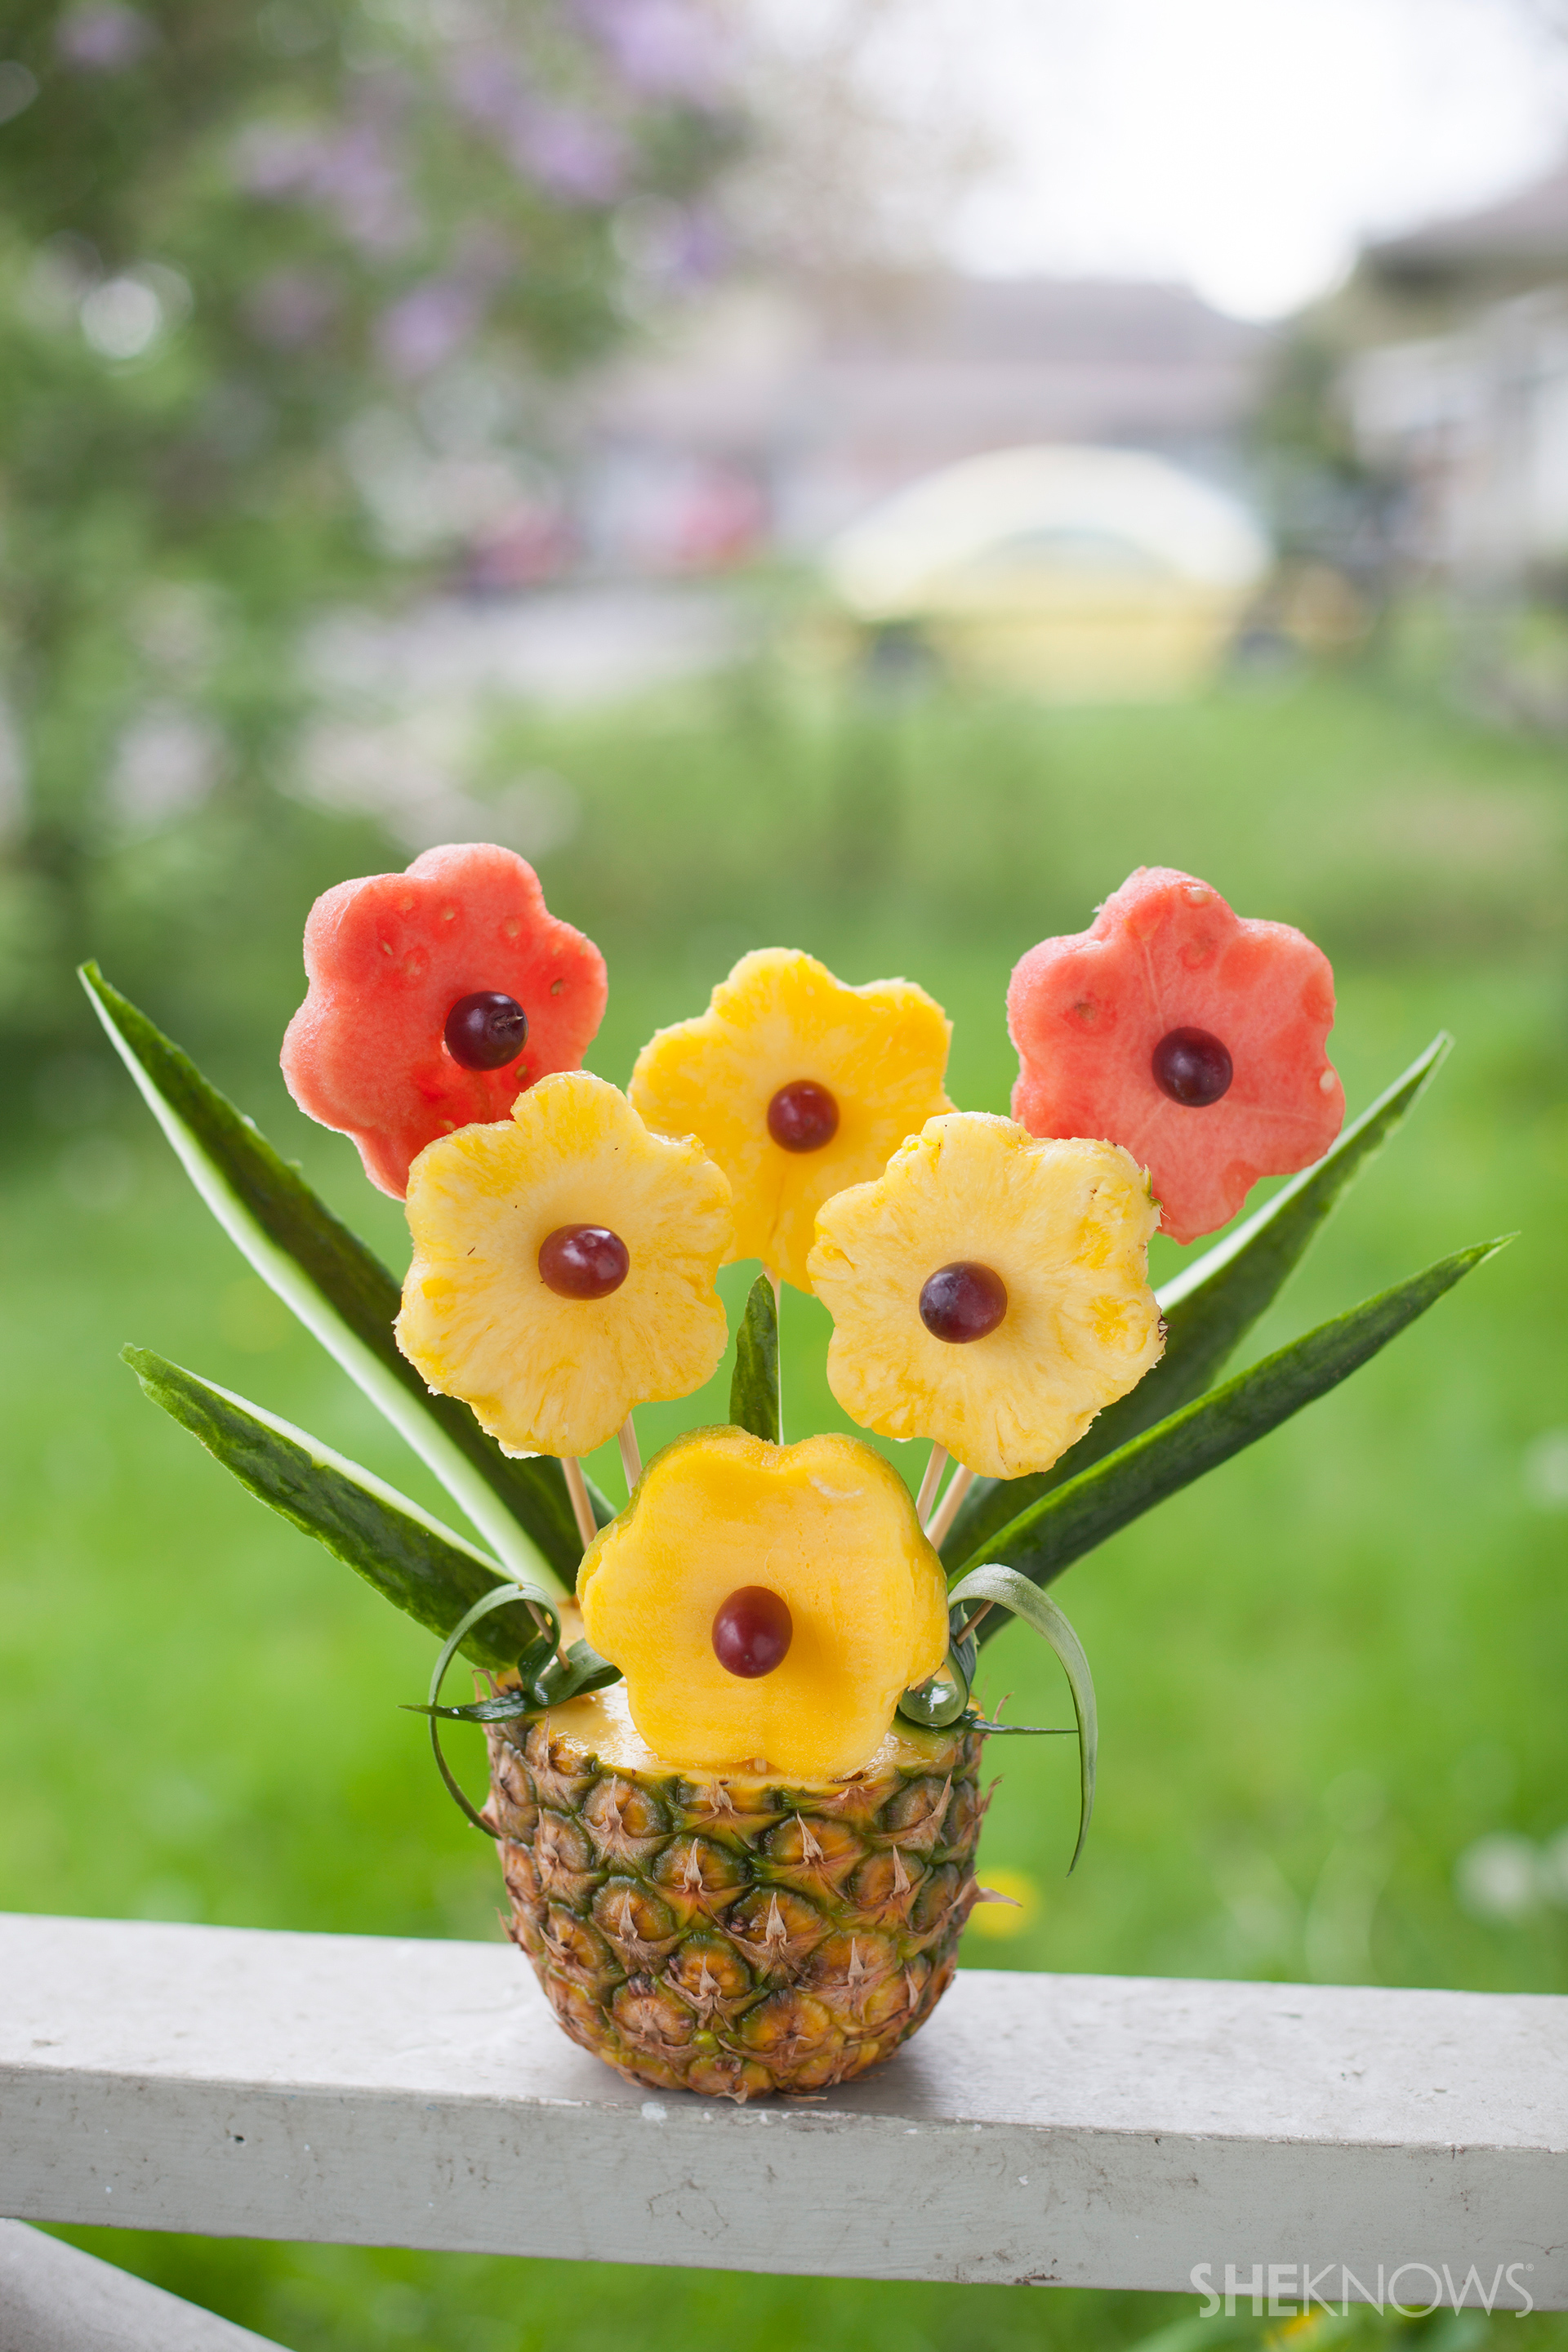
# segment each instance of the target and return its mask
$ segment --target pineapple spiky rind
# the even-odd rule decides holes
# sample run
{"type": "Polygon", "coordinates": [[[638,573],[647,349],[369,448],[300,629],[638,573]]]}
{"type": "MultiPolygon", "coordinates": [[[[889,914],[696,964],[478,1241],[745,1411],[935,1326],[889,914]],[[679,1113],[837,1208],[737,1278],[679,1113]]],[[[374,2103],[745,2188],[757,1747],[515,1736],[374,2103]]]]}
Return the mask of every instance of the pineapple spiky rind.
{"type": "Polygon", "coordinates": [[[682,2088],[736,2100],[819,2092],[853,2077],[888,2054],[923,2023],[952,1976],[961,1930],[979,1893],[973,1868],[986,1801],[977,1781],[983,1740],[972,1731],[922,1732],[900,1725],[859,1773],[804,1786],[775,1776],[712,1776],[670,1767],[637,1737],[618,1688],[572,1702],[540,1718],[489,1727],[492,1820],[510,1904],[510,1935],[530,1958],[557,2019],[571,2037],[631,2081],[653,2089],[682,2088]]]}

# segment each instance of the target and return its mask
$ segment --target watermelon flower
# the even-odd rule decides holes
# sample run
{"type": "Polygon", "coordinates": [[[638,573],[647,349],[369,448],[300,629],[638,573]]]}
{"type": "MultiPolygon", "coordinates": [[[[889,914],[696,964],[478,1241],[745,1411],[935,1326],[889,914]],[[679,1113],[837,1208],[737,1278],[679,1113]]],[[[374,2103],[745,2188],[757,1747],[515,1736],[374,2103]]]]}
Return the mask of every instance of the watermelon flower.
{"type": "Polygon", "coordinates": [[[1210,885],[1171,868],[1140,868],[1104,904],[1089,931],[1046,940],[1021,958],[1008,990],[1008,1024],[1022,1066],[1011,1101],[1015,1116],[1037,1137],[1101,1136],[1123,1146],[1149,1170],[1164,1231],[1185,1244],[1229,1221],[1260,1176],[1298,1171],[1326,1152],[1343,1123],[1344,1093],[1324,1047],[1335,1014],[1331,965],[1316,945],[1289,925],[1239,919],[1210,885]]]}
{"type": "Polygon", "coordinates": [[[286,1033],[281,1057],[285,1079],[300,1108],[323,1125],[353,1137],[371,1181],[394,1197],[404,1196],[413,1159],[429,1142],[473,1122],[503,1120],[519,1093],[547,1074],[577,1068],[602,1017],[607,990],[603,958],[583,933],[548,913],[537,876],[522,858],[498,845],[463,845],[426,850],[403,873],[345,881],[317,898],[307,922],[303,949],[310,992],[286,1033]]]}
{"type": "Polygon", "coordinates": [[[897,1439],[930,1437],[972,1473],[1009,1479],[1050,1468],[1104,1407],[1133,1388],[1162,1354],[1163,1328],[1146,1272],[1147,1243],[1158,1222],[1144,1176],[1128,1152],[1104,1141],[1034,1139],[1016,1122],[986,1114],[955,1113],[932,1119],[894,1154],[880,1180],[843,1192],[820,1212],[809,1273],[835,1321],[826,1376],[837,1402],[859,1424],[897,1439]]]}
{"type": "Polygon", "coordinates": [[[482,1426],[510,1453],[580,1456],[616,1433],[636,1402],[684,1397],[711,1375],[727,1342],[726,1315],[713,1284],[733,1230],[729,1183],[695,1141],[651,1135],[618,1089],[587,1072],[552,1074],[518,1097],[508,1121],[467,1127],[426,1147],[410,1170],[406,1207],[414,1250],[396,1326],[397,1343],[434,1391],[467,1400],[482,1426]]]}
{"type": "Polygon", "coordinates": [[[736,1427],[691,1431],[665,1448],[649,1465],[626,1511],[597,1538],[579,1570],[578,1589],[588,1641],[623,1670],[633,1725],[659,1757],[697,1768],[726,1767],[821,1782],[860,1771],[889,1735],[901,1693],[937,1671],[948,1649],[945,1578],[896,1470],[861,1440],[833,1433],[779,1447],[736,1427]]]}
{"type": "Polygon", "coordinates": [[[695,1133],[731,1181],[737,1208],[732,1257],[760,1259],[770,1276],[805,1289],[817,1211],[834,1193],[878,1174],[897,1145],[928,1118],[950,1108],[942,1087],[951,1026],[940,1006],[916,984],[898,979],[849,987],[804,952],[776,949],[749,952],[713,992],[708,1013],[656,1033],[637,1058],[628,1091],[647,1124],[666,1134],[695,1133]]]}

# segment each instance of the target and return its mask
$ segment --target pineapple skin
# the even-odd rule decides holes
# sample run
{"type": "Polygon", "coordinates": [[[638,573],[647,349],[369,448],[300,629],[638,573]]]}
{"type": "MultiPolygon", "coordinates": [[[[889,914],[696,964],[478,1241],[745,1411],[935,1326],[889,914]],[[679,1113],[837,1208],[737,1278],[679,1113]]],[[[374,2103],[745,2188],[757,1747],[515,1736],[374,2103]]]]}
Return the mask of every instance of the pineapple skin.
{"type": "Polygon", "coordinates": [[[823,1786],[601,1758],[590,1731],[563,1729],[560,1717],[489,1727],[492,1821],[511,1909],[506,1930],[529,1958],[563,2031],[633,2084],[731,2098],[816,2093],[852,2078],[891,2053],[926,2020],[952,1978],[962,1929],[979,1893],[973,1868],[986,1803],[978,1781],[982,1736],[926,1732],[886,1746],[865,1771],[823,1786]]]}

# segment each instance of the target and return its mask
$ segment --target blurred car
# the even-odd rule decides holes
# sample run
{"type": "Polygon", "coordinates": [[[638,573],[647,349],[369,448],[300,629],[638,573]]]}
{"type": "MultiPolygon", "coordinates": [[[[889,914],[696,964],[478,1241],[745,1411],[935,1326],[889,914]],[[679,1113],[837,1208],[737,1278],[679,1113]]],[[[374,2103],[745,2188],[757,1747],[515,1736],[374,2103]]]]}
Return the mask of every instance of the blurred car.
{"type": "Polygon", "coordinates": [[[1076,701],[1151,698],[1183,693],[1201,685],[1221,664],[1270,566],[1270,548],[1239,501],[1154,454],[1096,446],[1021,446],[969,458],[908,486],[841,533],[825,552],[825,574],[831,596],[873,667],[932,661],[955,676],[1076,701]]]}

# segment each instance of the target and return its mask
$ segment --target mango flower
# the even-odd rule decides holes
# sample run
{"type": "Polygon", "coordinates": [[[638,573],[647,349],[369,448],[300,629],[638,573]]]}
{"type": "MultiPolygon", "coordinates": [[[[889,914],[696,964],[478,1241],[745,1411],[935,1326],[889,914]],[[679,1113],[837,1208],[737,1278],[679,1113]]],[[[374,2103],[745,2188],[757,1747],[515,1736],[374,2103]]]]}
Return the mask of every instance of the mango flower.
{"type": "Polygon", "coordinates": [[[588,1640],[624,1672],[632,1722],[659,1757],[695,1768],[736,1768],[826,1782],[859,1771],[889,1736],[901,1693],[939,1668],[949,1643],[945,1580],[900,1478],[886,1459],[857,1438],[829,1433],[782,1447],[731,1427],[689,1432],[652,1461],[626,1512],[601,1533],[583,1561],[577,1586],[588,1640]]]}

